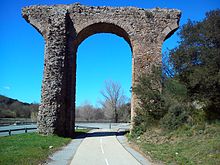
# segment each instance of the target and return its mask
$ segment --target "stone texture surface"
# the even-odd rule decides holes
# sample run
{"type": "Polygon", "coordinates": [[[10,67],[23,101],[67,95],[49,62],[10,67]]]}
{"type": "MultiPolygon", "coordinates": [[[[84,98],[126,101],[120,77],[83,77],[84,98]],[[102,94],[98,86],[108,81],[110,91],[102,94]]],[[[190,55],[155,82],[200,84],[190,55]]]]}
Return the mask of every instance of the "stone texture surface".
{"type": "MultiPolygon", "coordinates": [[[[81,42],[91,35],[98,33],[113,33],[125,39],[131,47],[132,55],[132,86],[133,86],[141,72],[150,73],[152,65],[161,65],[161,48],[164,40],[171,36],[177,29],[181,13],[179,10],[171,9],[162,9],[158,8],[152,9],[144,9],[132,7],[99,7],[85,6],[77,3],[70,5],[38,6],[31,6],[23,8],[22,13],[23,17],[42,34],[45,40],[44,73],[42,86],[41,105],[39,109],[38,120],[38,128],[40,133],[47,134],[57,134],[61,136],[73,136],[74,132],[75,96],[76,66],[76,61],[77,49],[81,42]]],[[[132,93],[132,118],[135,114],[134,110],[138,102],[132,93]]]]}

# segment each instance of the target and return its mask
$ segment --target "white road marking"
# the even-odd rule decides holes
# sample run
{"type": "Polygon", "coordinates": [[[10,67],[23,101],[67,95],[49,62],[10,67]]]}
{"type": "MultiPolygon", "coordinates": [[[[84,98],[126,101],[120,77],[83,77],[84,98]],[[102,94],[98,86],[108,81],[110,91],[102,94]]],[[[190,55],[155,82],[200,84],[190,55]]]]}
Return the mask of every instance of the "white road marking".
{"type": "Polygon", "coordinates": [[[100,141],[102,154],[104,154],[104,151],[102,143],[102,138],[100,138],[100,141]]]}
{"type": "Polygon", "coordinates": [[[101,148],[103,155],[104,153],[104,151],[102,146],[101,144],[101,148]]]}
{"type": "Polygon", "coordinates": [[[108,160],[105,158],[106,165],[109,165],[108,160]]]}
{"type": "MultiPolygon", "coordinates": [[[[100,142],[101,148],[102,153],[104,154],[103,143],[102,138],[100,138],[100,142]]],[[[106,165],[109,165],[107,158],[105,158],[105,161],[106,165]]]]}

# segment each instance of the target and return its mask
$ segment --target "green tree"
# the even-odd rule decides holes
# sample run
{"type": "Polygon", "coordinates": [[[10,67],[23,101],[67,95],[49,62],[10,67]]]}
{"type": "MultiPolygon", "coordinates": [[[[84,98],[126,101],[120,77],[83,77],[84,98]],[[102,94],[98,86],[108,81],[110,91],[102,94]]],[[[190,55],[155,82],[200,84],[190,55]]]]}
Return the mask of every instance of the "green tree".
{"type": "Polygon", "coordinates": [[[189,20],[180,30],[179,35],[181,40],[178,47],[170,51],[170,59],[172,63],[174,71],[176,75],[175,77],[179,79],[180,82],[184,84],[187,88],[188,97],[192,100],[198,100],[204,102],[206,106],[207,117],[211,119],[216,118],[220,119],[220,10],[218,9],[206,13],[205,19],[199,22],[194,22],[189,20]]]}

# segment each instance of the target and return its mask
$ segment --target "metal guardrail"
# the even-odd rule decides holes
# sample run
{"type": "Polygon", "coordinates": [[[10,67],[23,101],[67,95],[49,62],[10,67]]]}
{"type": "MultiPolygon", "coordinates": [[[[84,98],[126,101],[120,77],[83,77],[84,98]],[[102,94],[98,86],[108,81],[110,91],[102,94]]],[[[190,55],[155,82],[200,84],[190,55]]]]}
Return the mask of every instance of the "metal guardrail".
{"type": "MultiPolygon", "coordinates": [[[[0,130],[0,133],[8,132],[9,136],[11,136],[13,131],[20,131],[24,130],[24,133],[27,133],[29,129],[30,130],[38,129],[36,127],[33,127],[29,128],[24,128],[10,129],[0,130]]],[[[101,129],[98,127],[85,126],[79,125],[75,125],[75,129],[83,128],[82,129],[84,128],[85,129],[101,129]]],[[[109,127],[111,130],[111,124],[110,122],[109,127]]]]}
{"type": "Polygon", "coordinates": [[[24,130],[26,134],[28,131],[29,130],[38,129],[35,127],[32,128],[24,128],[12,129],[4,130],[0,130],[0,133],[8,132],[9,134],[10,137],[12,132],[13,131],[20,131],[24,130]]]}
{"type": "MultiPolygon", "coordinates": [[[[9,136],[13,135],[12,134],[12,132],[17,131],[23,131],[23,129],[25,134],[26,132],[27,134],[28,130],[33,130],[38,128],[35,127],[31,127],[33,128],[22,128],[12,129],[0,130],[0,133],[8,132],[9,136]]],[[[92,127],[84,126],[76,125],[75,128],[77,129],[81,128],[90,129],[101,129],[97,127],[92,127]]]]}
{"type": "Polygon", "coordinates": [[[85,126],[75,125],[75,129],[83,128],[86,129],[101,129],[98,127],[93,127],[85,126]]]}

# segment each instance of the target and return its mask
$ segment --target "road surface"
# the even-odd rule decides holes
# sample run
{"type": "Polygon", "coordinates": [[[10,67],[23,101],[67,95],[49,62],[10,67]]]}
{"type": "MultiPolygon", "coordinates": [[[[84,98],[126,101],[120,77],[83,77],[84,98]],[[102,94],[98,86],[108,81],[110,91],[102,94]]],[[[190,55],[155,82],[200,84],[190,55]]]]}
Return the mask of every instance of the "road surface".
{"type": "Polygon", "coordinates": [[[71,162],[71,165],[140,165],[140,163],[128,152],[124,148],[118,141],[116,138],[115,134],[116,133],[109,129],[103,129],[99,130],[93,130],[93,132],[84,139],[78,148],[71,162]]]}
{"type": "MultiPolygon", "coordinates": [[[[128,130],[130,127],[130,123],[76,123],[76,127],[77,126],[80,128],[84,128],[82,127],[88,128],[86,127],[91,128],[108,129],[108,128],[117,129],[124,129],[128,130]]],[[[10,130],[24,128],[35,128],[38,126],[35,124],[31,124],[27,125],[14,125],[4,126],[0,126],[0,130],[10,130]]],[[[11,134],[12,135],[24,133],[26,132],[23,130],[21,131],[12,131],[11,134]]],[[[7,136],[10,134],[7,132],[0,132],[0,136],[7,136]]],[[[28,132],[34,132],[37,130],[35,129],[33,130],[28,130],[28,132]]]]}

